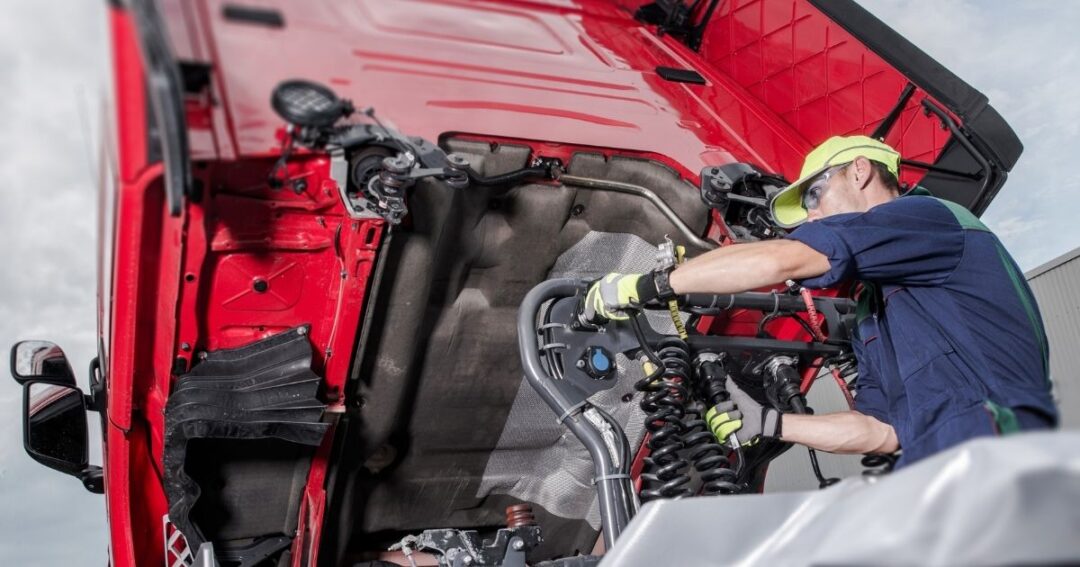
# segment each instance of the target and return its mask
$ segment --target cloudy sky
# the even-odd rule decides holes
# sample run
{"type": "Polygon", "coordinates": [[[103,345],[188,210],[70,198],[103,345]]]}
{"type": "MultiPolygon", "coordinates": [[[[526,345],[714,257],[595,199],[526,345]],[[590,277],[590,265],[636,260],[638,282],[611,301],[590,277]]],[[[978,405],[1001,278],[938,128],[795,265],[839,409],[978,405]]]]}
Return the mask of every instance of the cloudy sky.
{"type": "MultiPolygon", "coordinates": [[[[26,337],[56,340],[67,352],[85,388],[85,369],[94,352],[95,275],[94,271],[96,134],[101,103],[107,87],[105,0],[0,0],[5,16],[0,21],[0,112],[6,118],[0,141],[0,176],[6,183],[0,208],[0,253],[7,272],[0,285],[0,349],[26,337]]],[[[1027,270],[1076,247],[1080,241],[1070,222],[1080,195],[1080,178],[1074,172],[1080,140],[1080,47],[1068,22],[1080,22],[1080,2],[988,0],[868,0],[870,10],[984,93],[1018,132],[1026,148],[1007,185],[984,217],[1027,270]]],[[[19,390],[6,376],[0,383],[0,559],[3,564],[66,565],[104,565],[107,543],[103,498],[85,492],[78,481],[34,464],[22,451],[19,390]]]]}

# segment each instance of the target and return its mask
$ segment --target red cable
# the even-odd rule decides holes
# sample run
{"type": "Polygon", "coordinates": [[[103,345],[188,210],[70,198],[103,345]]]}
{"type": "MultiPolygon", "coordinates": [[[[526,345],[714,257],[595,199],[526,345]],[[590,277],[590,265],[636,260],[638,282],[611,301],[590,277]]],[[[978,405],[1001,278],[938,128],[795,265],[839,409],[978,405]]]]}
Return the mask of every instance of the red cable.
{"type": "Polygon", "coordinates": [[[840,374],[839,370],[835,366],[830,368],[832,374],[847,402],[849,409],[855,409],[855,404],[854,399],[848,387],[847,383],[840,374]]]}
{"type": "Polygon", "coordinates": [[[813,331],[814,338],[820,342],[824,342],[826,338],[822,330],[817,311],[810,292],[808,288],[802,287],[800,293],[806,306],[810,325],[813,331]]]}

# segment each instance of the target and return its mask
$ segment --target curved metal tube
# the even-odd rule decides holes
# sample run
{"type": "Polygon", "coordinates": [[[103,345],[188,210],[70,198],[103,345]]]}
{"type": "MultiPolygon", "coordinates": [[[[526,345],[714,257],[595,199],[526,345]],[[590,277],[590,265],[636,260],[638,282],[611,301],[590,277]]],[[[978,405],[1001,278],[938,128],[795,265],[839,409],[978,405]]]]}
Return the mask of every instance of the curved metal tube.
{"type": "Polygon", "coordinates": [[[572,279],[557,279],[543,282],[534,287],[524,298],[519,309],[517,324],[519,350],[526,379],[557,416],[567,416],[563,422],[588,450],[594,464],[594,478],[598,479],[596,483],[605,546],[609,550],[625,527],[633,513],[625,496],[632,491],[628,480],[615,477],[621,473],[613,462],[600,432],[581,414],[589,405],[572,403],[555,385],[554,380],[545,370],[540,361],[536,317],[545,301],[551,299],[572,296],[584,287],[584,282],[572,279]]]}
{"type": "Polygon", "coordinates": [[[678,230],[689,243],[702,250],[711,250],[719,247],[716,243],[706,240],[695,234],[667,203],[654,192],[647,188],[635,184],[562,174],[558,179],[563,184],[587,189],[616,192],[633,195],[644,198],[653,204],[678,230]]]}
{"type": "Polygon", "coordinates": [[[953,137],[976,161],[984,172],[981,184],[978,191],[976,199],[981,201],[989,184],[991,176],[994,171],[985,156],[974,147],[947,112],[932,101],[928,99],[923,99],[922,104],[925,110],[932,113],[940,119],[953,135],[953,137]]]}

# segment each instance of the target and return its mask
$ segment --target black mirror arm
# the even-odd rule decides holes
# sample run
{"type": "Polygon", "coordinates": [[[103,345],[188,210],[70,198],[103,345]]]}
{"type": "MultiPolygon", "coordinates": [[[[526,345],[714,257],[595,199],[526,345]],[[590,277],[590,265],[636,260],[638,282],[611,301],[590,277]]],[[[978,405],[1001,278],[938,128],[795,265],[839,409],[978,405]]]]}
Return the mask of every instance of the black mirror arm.
{"type": "Polygon", "coordinates": [[[88,410],[94,411],[104,415],[106,408],[106,393],[104,376],[101,371],[100,357],[96,357],[90,361],[89,372],[89,393],[84,396],[85,405],[88,410]]]}
{"type": "Polygon", "coordinates": [[[96,494],[104,494],[104,475],[102,467],[95,465],[89,465],[77,475],[83,484],[87,491],[96,494]]]}

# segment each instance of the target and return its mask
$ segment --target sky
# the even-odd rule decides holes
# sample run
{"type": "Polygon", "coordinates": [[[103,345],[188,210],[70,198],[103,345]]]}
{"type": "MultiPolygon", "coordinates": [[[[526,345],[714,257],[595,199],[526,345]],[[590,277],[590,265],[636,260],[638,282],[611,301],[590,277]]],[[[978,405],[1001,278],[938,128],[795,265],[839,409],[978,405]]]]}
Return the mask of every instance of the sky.
{"type": "MultiPolygon", "coordinates": [[[[0,214],[0,264],[8,267],[0,289],[0,349],[22,339],[51,339],[63,346],[85,390],[86,369],[95,351],[95,229],[97,132],[109,82],[105,0],[0,0],[5,16],[0,19],[0,115],[5,117],[0,144],[0,178],[6,182],[0,214]]],[[[1080,45],[1069,22],[1080,22],[1080,2],[988,0],[866,0],[868,9],[984,94],[1017,132],[1026,147],[1007,184],[983,217],[1027,271],[1080,245],[1080,236],[1073,232],[1073,209],[1080,197],[1080,179],[1074,173],[1080,136],[1080,45]]],[[[21,446],[21,392],[11,379],[0,376],[0,564],[101,565],[106,561],[107,538],[103,497],[86,492],[77,480],[31,462],[21,446]]],[[[91,452],[93,462],[100,462],[100,450],[91,452]]]]}

